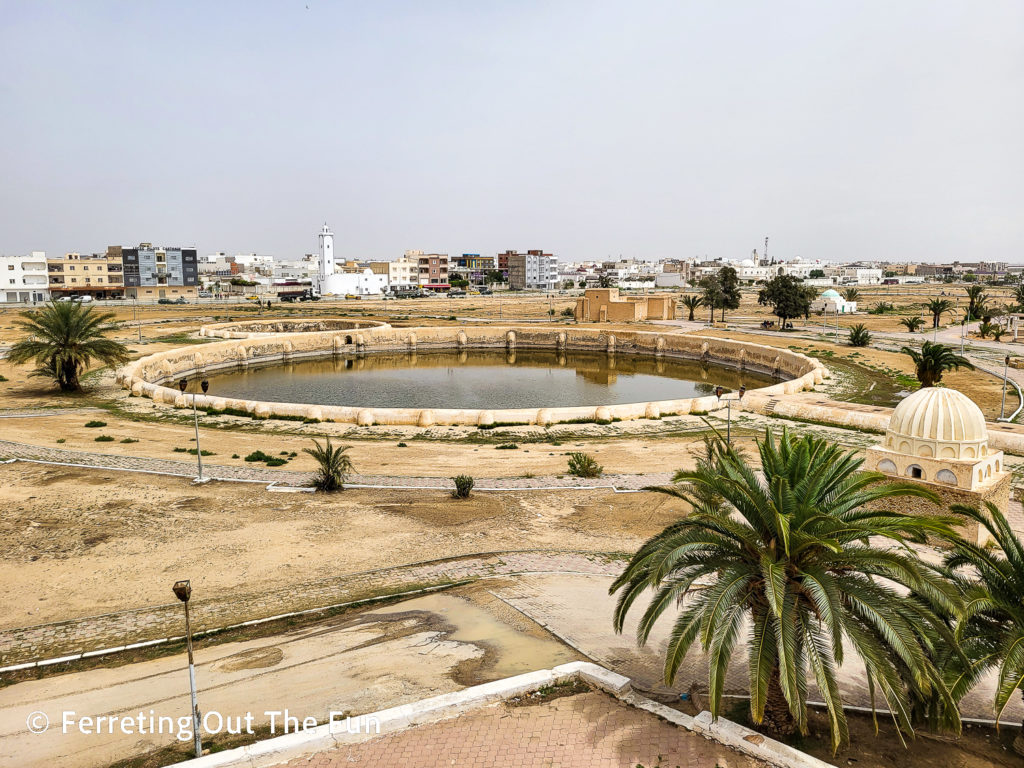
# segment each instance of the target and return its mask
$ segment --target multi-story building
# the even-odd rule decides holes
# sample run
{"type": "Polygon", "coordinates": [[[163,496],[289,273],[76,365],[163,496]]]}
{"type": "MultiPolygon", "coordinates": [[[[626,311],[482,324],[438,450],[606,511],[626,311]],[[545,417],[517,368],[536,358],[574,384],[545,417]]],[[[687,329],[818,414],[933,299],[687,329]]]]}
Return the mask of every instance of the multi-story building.
{"type": "Polygon", "coordinates": [[[487,273],[495,269],[495,257],[483,257],[479,254],[466,253],[453,259],[450,267],[452,271],[457,271],[464,276],[472,285],[480,285],[484,284],[487,273]]]}
{"type": "Polygon", "coordinates": [[[34,251],[28,255],[10,256],[0,256],[0,303],[31,302],[47,301],[50,296],[48,288],[48,268],[44,252],[34,251]]]}
{"type": "Polygon", "coordinates": [[[406,256],[393,261],[372,262],[368,265],[373,272],[387,276],[387,289],[393,291],[405,291],[414,289],[419,286],[419,259],[406,256]]]}
{"type": "Polygon", "coordinates": [[[106,257],[123,260],[125,297],[138,299],[185,298],[196,298],[198,291],[198,269],[196,248],[156,247],[149,243],[142,243],[137,247],[109,246],[106,257]]]}
{"type": "Polygon", "coordinates": [[[418,266],[418,280],[420,286],[429,290],[440,291],[448,290],[450,286],[448,274],[449,259],[447,254],[424,254],[420,251],[417,256],[418,266]]]}
{"type": "Polygon", "coordinates": [[[69,253],[62,257],[46,258],[49,288],[52,298],[89,296],[98,299],[119,299],[125,297],[125,287],[121,254],[89,254],[69,253]]]}
{"type": "Polygon", "coordinates": [[[557,258],[540,250],[530,250],[525,253],[521,253],[510,251],[499,255],[499,261],[503,255],[508,257],[508,282],[511,289],[528,289],[551,290],[556,288],[558,284],[558,265],[557,258]]]}

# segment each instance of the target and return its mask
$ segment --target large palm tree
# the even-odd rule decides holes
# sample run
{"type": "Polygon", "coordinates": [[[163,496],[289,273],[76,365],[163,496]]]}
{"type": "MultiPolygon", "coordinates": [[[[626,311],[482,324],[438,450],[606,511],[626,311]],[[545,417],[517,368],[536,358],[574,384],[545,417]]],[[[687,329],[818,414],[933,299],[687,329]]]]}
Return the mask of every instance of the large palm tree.
{"type": "Polygon", "coordinates": [[[860,293],[858,289],[853,287],[842,290],[842,295],[843,299],[850,302],[856,302],[860,297],[860,293]]]}
{"type": "Polygon", "coordinates": [[[692,512],[644,543],[610,589],[619,593],[613,625],[620,632],[635,600],[654,590],[637,627],[637,641],[645,644],[656,621],[673,606],[681,609],[670,632],[663,678],[671,684],[689,648],[698,642],[708,656],[710,709],[718,717],[728,668],[737,645],[746,644],[752,719],[777,736],[807,731],[807,681],[809,669],[827,707],[834,749],[849,739],[838,678],[845,638],[863,662],[871,694],[880,693],[901,733],[913,733],[910,702],[940,696],[955,727],[959,725],[955,708],[932,658],[939,636],[951,645],[952,635],[935,606],[951,611],[959,607],[957,590],[904,545],[925,540],[927,536],[953,537],[950,518],[885,511],[877,507],[893,497],[913,495],[936,501],[934,494],[919,485],[890,483],[878,472],[859,472],[863,460],[825,440],[807,436],[798,439],[784,430],[778,442],[769,430],[759,443],[760,472],[729,447],[712,463],[678,475],[685,484],[651,489],[681,498],[692,506],[692,512]]]}
{"type": "Polygon", "coordinates": [[[942,315],[954,309],[954,304],[950,300],[937,298],[929,301],[926,305],[926,309],[932,314],[933,320],[933,328],[939,328],[942,315]]]}
{"type": "Polygon", "coordinates": [[[954,353],[951,348],[943,344],[929,341],[925,341],[919,351],[907,346],[901,347],[901,352],[910,356],[915,365],[917,377],[922,387],[930,387],[940,382],[945,371],[963,368],[973,371],[974,367],[966,358],[954,353]]]}
{"type": "MultiPolygon", "coordinates": [[[[982,546],[966,541],[958,541],[944,563],[956,574],[963,590],[965,607],[962,620],[957,627],[956,635],[971,660],[954,683],[954,695],[964,695],[988,669],[998,668],[998,675],[994,703],[998,719],[1014,694],[1024,694],[1024,546],[998,507],[986,501],[987,513],[971,507],[957,505],[950,509],[978,522],[990,535],[995,546],[982,546]]],[[[1024,736],[1019,735],[1014,743],[1015,750],[1024,754],[1024,736]]]]}
{"type": "Polygon", "coordinates": [[[329,492],[343,490],[346,476],[354,470],[350,457],[346,453],[350,446],[333,446],[330,437],[327,437],[324,446],[314,439],[314,448],[304,448],[303,451],[311,456],[316,460],[318,467],[314,482],[315,487],[319,490],[329,492]]]}
{"type": "Polygon", "coordinates": [[[74,301],[66,302],[50,302],[38,310],[21,312],[21,320],[15,321],[15,325],[27,333],[29,337],[12,345],[7,358],[14,364],[36,363],[36,370],[32,375],[49,377],[56,381],[62,391],[77,391],[81,389],[80,376],[94,360],[107,365],[114,365],[126,362],[130,356],[127,348],[119,342],[106,338],[106,333],[113,329],[109,324],[115,317],[113,313],[96,311],[94,307],[74,301]]]}
{"type": "Polygon", "coordinates": [[[983,316],[986,311],[985,306],[988,296],[984,292],[984,287],[981,285],[971,285],[966,288],[967,297],[969,302],[967,312],[968,317],[972,319],[978,319],[983,316]]]}
{"type": "Polygon", "coordinates": [[[688,321],[694,321],[695,310],[696,310],[704,305],[704,301],[702,296],[694,294],[687,294],[682,297],[681,300],[682,305],[688,310],[688,321]]]}

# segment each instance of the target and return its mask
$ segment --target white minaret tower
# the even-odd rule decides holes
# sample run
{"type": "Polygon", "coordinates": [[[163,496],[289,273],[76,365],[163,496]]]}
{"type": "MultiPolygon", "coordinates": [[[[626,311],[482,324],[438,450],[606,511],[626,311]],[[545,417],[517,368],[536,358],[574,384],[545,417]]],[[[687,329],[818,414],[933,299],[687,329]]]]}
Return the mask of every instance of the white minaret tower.
{"type": "Polygon", "coordinates": [[[335,264],[333,248],[333,234],[329,227],[325,223],[319,235],[319,250],[318,291],[323,294],[330,276],[334,274],[335,270],[335,264]]]}

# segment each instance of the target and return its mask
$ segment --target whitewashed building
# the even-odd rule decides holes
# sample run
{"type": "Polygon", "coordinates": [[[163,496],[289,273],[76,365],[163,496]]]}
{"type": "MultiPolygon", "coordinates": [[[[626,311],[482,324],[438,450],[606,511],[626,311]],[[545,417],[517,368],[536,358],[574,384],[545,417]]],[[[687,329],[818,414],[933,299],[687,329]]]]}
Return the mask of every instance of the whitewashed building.
{"type": "Polygon", "coordinates": [[[48,301],[50,297],[48,286],[48,270],[45,252],[34,251],[27,255],[9,256],[0,256],[0,303],[23,303],[48,301]]]}

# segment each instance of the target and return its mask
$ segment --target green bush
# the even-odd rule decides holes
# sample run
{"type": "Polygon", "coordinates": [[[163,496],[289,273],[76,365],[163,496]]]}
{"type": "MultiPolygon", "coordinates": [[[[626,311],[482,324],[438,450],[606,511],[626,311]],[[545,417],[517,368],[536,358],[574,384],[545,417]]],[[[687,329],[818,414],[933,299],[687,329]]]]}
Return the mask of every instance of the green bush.
{"type": "Polygon", "coordinates": [[[872,337],[868,330],[864,324],[856,324],[849,329],[848,340],[850,345],[856,347],[866,347],[870,342],[872,337]]]}
{"type": "Polygon", "coordinates": [[[66,438],[58,438],[55,443],[62,444],[66,442],[66,438]]]}
{"type": "Polygon", "coordinates": [[[470,476],[466,475],[459,475],[452,478],[455,485],[451,495],[455,498],[468,498],[475,483],[474,479],[470,476]]]}
{"type": "Polygon", "coordinates": [[[569,454],[568,465],[568,472],[572,475],[583,478],[592,478],[599,477],[603,472],[603,467],[597,463],[595,459],[588,454],[581,452],[574,452],[569,454]]]}
{"type": "Polygon", "coordinates": [[[237,459],[240,458],[239,454],[232,454],[231,458],[233,459],[237,459]]]}
{"type": "Polygon", "coordinates": [[[172,450],[177,453],[186,453],[189,449],[181,447],[176,447],[172,450]]]}
{"type": "Polygon", "coordinates": [[[404,448],[409,446],[404,442],[399,442],[396,447],[400,447],[404,448]]]}
{"type": "Polygon", "coordinates": [[[96,420],[92,420],[88,422],[83,425],[88,428],[99,428],[107,426],[106,422],[96,420]]]}
{"type": "Polygon", "coordinates": [[[244,460],[248,462],[266,462],[275,458],[260,450],[256,450],[247,455],[244,460]]]}
{"type": "Polygon", "coordinates": [[[112,436],[106,435],[101,435],[97,437],[96,436],[95,441],[98,442],[112,442],[116,439],[112,436]]]}
{"type": "MultiPolygon", "coordinates": [[[[202,456],[209,456],[216,455],[215,452],[204,449],[200,452],[202,456]]],[[[193,448],[189,448],[187,452],[193,456],[197,455],[197,449],[193,448]]]]}
{"type": "Polygon", "coordinates": [[[272,457],[265,462],[266,466],[271,467],[281,466],[287,463],[287,461],[276,457],[272,457]]]}
{"type": "Polygon", "coordinates": [[[134,438],[125,438],[119,441],[121,442],[119,443],[126,444],[136,443],[140,441],[139,440],[134,438]]]}

